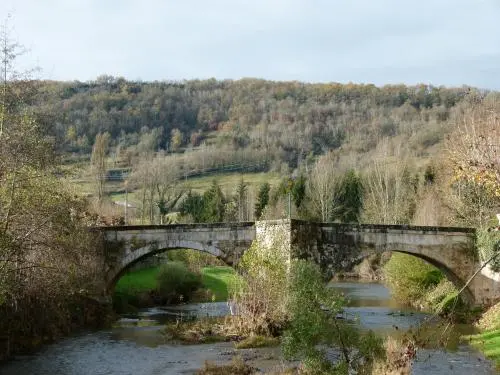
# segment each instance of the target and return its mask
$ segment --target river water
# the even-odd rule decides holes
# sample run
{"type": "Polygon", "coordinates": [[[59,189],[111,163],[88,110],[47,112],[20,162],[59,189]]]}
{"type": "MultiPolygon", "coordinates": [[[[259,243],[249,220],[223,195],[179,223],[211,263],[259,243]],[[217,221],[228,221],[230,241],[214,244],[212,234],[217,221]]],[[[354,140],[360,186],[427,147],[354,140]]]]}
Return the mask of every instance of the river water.
{"type": "MultiPolygon", "coordinates": [[[[188,315],[205,316],[224,315],[229,312],[226,303],[205,303],[163,308],[153,308],[142,311],[137,317],[122,317],[112,329],[83,334],[65,339],[55,344],[47,346],[33,356],[20,356],[0,366],[0,375],[147,375],[192,374],[201,367],[206,360],[218,362],[229,361],[236,353],[247,360],[255,367],[265,371],[278,369],[290,364],[282,361],[279,348],[270,348],[235,350],[232,343],[225,343],[194,345],[173,345],[165,342],[159,330],[165,321],[188,315]]],[[[390,297],[389,291],[383,285],[374,283],[345,282],[331,284],[350,298],[350,305],[346,310],[346,318],[358,321],[361,327],[374,330],[381,334],[397,335],[401,332],[420,325],[429,316],[421,313],[401,308],[390,297]]],[[[477,375],[496,374],[493,365],[482,356],[467,345],[462,345],[452,338],[449,342],[451,350],[435,349],[419,349],[413,368],[413,375],[477,375]]],[[[472,327],[459,327],[454,337],[469,332],[472,327]]],[[[430,330],[439,337],[441,329],[437,324],[430,330]]]]}

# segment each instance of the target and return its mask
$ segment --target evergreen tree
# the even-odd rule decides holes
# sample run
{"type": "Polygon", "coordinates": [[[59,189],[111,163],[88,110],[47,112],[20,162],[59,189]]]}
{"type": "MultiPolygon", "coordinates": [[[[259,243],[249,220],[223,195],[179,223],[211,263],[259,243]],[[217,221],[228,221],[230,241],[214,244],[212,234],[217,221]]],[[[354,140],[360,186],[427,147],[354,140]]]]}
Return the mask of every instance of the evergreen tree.
{"type": "Polygon", "coordinates": [[[225,197],[216,180],[213,180],[211,187],[204,193],[203,198],[203,213],[202,217],[204,222],[212,222],[210,223],[219,222],[223,222],[224,218],[225,210],[225,197]]]}
{"type": "Polygon", "coordinates": [[[191,215],[194,222],[198,223],[203,221],[204,205],[204,199],[200,194],[189,191],[186,197],[182,202],[180,206],[180,211],[182,215],[191,215]]]}
{"type": "Polygon", "coordinates": [[[262,215],[263,211],[269,202],[270,184],[266,182],[260,186],[256,204],[255,205],[255,217],[258,221],[262,215]]]}
{"type": "Polygon", "coordinates": [[[236,188],[235,195],[235,201],[237,209],[238,214],[238,218],[239,222],[248,220],[247,209],[247,196],[248,184],[241,178],[236,188]]]}
{"type": "Polygon", "coordinates": [[[359,218],[363,203],[363,189],[362,182],[358,174],[353,169],[346,172],[341,181],[338,188],[339,190],[337,194],[332,194],[336,197],[333,202],[332,220],[339,220],[344,223],[348,223],[359,222],[359,218]]]}
{"type": "Polygon", "coordinates": [[[297,179],[293,181],[293,186],[292,184],[291,192],[295,205],[298,209],[301,205],[306,195],[306,178],[302,175],[300,175],[297,179]]]}

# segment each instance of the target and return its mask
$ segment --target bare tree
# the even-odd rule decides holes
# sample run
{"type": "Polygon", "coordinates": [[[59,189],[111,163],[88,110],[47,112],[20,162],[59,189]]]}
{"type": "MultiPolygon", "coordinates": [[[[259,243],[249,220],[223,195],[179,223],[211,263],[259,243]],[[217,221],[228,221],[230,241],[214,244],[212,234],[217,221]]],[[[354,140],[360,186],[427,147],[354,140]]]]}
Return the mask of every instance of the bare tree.
{"type": "Polygon", "coordinates": [[[165,217],[175,206],[184,193],[184,189],[179,189],[178,182],[181,176],[181,172],[178,164],[172,159],[167,159],[163,156],[159,155],[153,162],[154,177],[153,180],[157,196],[155,203],[159,211],[160,224],[165,224],[165,217]]]}
{"type": "Polygon", "coordinates": [[[323,222],[328,222],[331,218],[333,202],[337,191],[336,187],[338,186],[339,180],[338,174],[336,170],[336,157],[331,151],[319,158],[311,172],[307,182],[311,205],[313,210],[318,214],[323,222]]]}
{"type": "Polygon", "coordinates": [[[183,194],[183,190],[178,189],[178,181],[182,175],[178,164],[174,158],[168,158],[164,155],[160,153],[153,157],[144,157],[140,159],[133,169],[131,180],[132,184],[141,190],[142,198],[142,216],[144,221],[146,213],[150,223],[155,223],[156,209],[158,209],[160,225],[164,223],[165,215],[172,209],[183,194]]]}
{"type": "Polygon", "coordinates": [[[106,132],[104,133],[98,133],[96,137],[92,152],[91,159],[91,169],[95,184],[95,190],[98,202],[101,202],[104,195],[104,189],[106,174],[107,167],[106,156],[108,148],[110,135],[106,132]]]}
{"type": "Polygon", "coordinates": [[[481,186],[500,199],[500,101],[495,95],[489,100],[488,96],[483,103],[469,105],[458,118],[456,132],[448,139],[447,146],[448,153],[454,167],[455,179],[467,181],[481,186]]]}
{"type": "Polygon", "coordinates": [[[411,188],[412,182],[406,158],[402,149],[401,145],[397,144],[391,149],[391,143],[386,140],[382,144],[377,155],[370,166],[365,181],[365,192],[363,208],[363,220],[369,222],[374,222],[384,224],[407,224],[411,219],[415,193],[411,188]]]}

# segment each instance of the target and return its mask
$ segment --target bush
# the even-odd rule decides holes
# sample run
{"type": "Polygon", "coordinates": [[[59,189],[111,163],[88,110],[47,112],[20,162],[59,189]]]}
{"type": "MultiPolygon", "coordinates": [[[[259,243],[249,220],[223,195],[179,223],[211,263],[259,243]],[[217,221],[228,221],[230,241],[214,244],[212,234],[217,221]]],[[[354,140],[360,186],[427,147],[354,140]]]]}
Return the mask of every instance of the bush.
{"type": "Polygon", "coordinates": [[[167,256],[168,260],[178,262],[182,262],[186,265],[189,270],[195,273],[200,273],[203,268],[207,266],[225,266],[226,264],[221,260],[217,258],[211,254],[197,250],[191,249],[178,249],[174,250],[167,251],[167,256]]]}
{"type": "Polygon", "coordinates": [[[386,264],[383,269],[385,279],[394,297],[400,302],[411,305],[422,300],[428,292],[430,288],[437,286],[444,276],[440,271],[430,264],[414,256],[400,253],[394,253],[391,258],[386,264]]]}
{"type": "Polygon", "coordinates": [[[250,375],[255,373],[255,369],[246,364],[241,357],[234,357],[231,363],[222,365],[218,365],[214,363],[209,362],[205,362],[205,367],[197,372],[198,375],[250,375]]]}
{"type": "Polygon", "coordinates": [[[257,348],[278,346],[280,344],[280,340],[277,338],[258,335],[252,335],[235,344],[235,348],[238,349],[257,348]]]}
{"type": "Polygon", "coordinates": [[[166,303],[172,303],[189,300],[193,292],[197,290],[201,285],[201,277],[189,271],[185,264],[181,262],[171,262],[161,266],[160,271],[157,277],[158,286],[157,286],[160,297],[165,299],[166,303]]]}
{"type": "Polygon", "coordinates": [[[346,301],[333,290],[325,286],[321,271],[317,265],[303,260],[297,260],[292,263],[290,274],[288,308],[290,319],[287,330],[283,338],[283,351],[287,359],[302,358],[304,368],[308,374],[348,374],[350,369],[362,374],[365,367],[370,367],[374,360],[384,358],[385,354],[382,344],[382,339],[378,337],[371,331],[363,334],[354,326],[341,319],[337,319],[337,315],[342,313],[346,301]],[[339,363],[332,363],[328,357],[325,347],[339,347],[342,354],[339,363]]]}
{"type": "Polygon", "coordinates": [[[237,307],[238,313],[230,322],[234,331],[243,336],[253,335],[276,336],[280,334],[287,317],[286,305],[287,263],[286,252],[283,247],[276,244],[269,248],[255,241],[252,245],[244,254],[238,265],[243,276],[243,280],[235,285],[230,298],[237,307]]]}
{"type": "Polygon", "coordinates": [[[456,295],[457,290],[452,283],[452,282],[446,279],[442,279],[440,283],[427,293],[425,299],[428,305],[437,307],[445,299],[450,295],[456,295]]]}

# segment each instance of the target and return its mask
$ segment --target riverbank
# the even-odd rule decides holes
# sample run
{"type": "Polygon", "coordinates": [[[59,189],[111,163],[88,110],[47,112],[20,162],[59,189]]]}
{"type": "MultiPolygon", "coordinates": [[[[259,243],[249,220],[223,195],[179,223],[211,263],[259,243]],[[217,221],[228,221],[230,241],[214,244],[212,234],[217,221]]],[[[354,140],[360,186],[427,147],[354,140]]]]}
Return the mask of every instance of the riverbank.
{"type": "MultiPolygon", "coordinates": [[[[27,374],[32,375],[84,375],[92,373],[106,373],[110,375],[118,375],[126,373],[149,375],[161,373],[170,374],[195,374],[204,367],[205,362],[220,364],[229,364],[233,357],[241,357],[247,365],[264,373],[276,373],[286,366],[291,367],[298,366],[296,362],[284,362],[280,347],[252,349],[237,349],[234,342],[209,343],[196,345],[176,344],[165,341],[165,336],[161,333],[167,322],[174,322],[180,317],[194,316],[198,317],[213,316],[222,316],[229,313],[226,302],[212,303],[186,304],[157,308],[143,309],[134,317],[126,315],[111,328],[72,337],[58,342],[31,356],[22,356],[0,366],[0,374],[5,375],[27,374]]],[[[329,284],[341,291],[351,299],[351,306],[346,309],[346,317],[354,320],[364,329],[371,329],[382,335],[397,335],[411,327],[415,327],[425,320],[427,315],[411,310],[406,310],[391,299],[389,292],[382,284],[346,282],[329,284]]],[[[470,346],[464,345],[452,352],[434,348],[426,349],[419,349],[412,370],[412,375],[490,375],[494,373],[489,363],[470,346]]]]}
{"type": "Polygon", "coordinates": [[[104,304],[100,301],[85,295],[75,295],[59,300],[56,309],[48,304],[42,305],[38,301],[33,302],[28,311],[38,311],[32,313],[39,318],[33,323],[29,324],[19,312],[7,309],[10,306],[0,306],[0,312],[3,326],[8,327],[0,333],[0,362],[7,360],[13,356],[36,353],[42,347],[83,331],[103,329],[110,326],[116,317],[109,304],[104,304]]]}
{"type": "Polygon", "coordinates": [[[464,340],[471,345],[482,352],[487,358],[495,361],[497,367],[500,371],[500,303],[493,306],[484,313],[476,325],[481,331],[479,334],[464,336],[464,340]]]}

